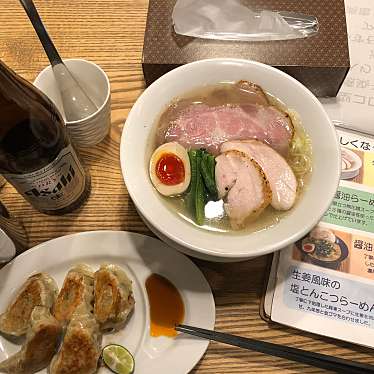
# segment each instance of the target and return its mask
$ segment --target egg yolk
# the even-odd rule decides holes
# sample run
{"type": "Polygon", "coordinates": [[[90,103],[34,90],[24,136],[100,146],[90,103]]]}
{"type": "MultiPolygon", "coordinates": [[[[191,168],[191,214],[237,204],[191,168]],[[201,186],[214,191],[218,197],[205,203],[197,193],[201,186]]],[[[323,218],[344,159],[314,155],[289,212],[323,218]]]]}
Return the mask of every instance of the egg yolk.
{"type": "Polygon", "coordinates": [[[161,156],[157,162],[156,167],[156,174],[158,178],[163,184],[168,185],[176,185],[183,182],[185,178],[185,170],[183,162],[179,157],[172,153],[166,153],[161,156]]]}

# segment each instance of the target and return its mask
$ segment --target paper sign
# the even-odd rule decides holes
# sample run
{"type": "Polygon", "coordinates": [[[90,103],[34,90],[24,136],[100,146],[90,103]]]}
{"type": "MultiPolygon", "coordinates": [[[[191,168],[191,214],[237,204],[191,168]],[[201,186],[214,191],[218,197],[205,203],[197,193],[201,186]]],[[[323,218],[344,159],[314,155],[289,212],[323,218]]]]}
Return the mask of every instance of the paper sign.
{"type": "Polygon", "coordinates": [[[374,135],[374,8],[372,0],[345,0],[346,12],[351,64],[351,68],[339,93],[337,98],[325,99],[321,100],[331,119],[340,123],[344,126],[352,129],[374,135]]]}

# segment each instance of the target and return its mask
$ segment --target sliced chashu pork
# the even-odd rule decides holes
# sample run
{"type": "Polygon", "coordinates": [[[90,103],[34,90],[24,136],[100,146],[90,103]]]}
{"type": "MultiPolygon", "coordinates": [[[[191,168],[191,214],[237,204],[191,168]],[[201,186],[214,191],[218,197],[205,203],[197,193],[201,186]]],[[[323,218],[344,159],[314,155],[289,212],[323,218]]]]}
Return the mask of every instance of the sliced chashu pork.
{"type": "Polygon", "coordinates": [[[79,312],[83,314],[87,311],[93,312],[93,304],[94,272],[87,264],[79,264],[70,269],[65,278],[64,282],[53,308],[53,314],[58,321],[65,324],[69,322],[74,313],[79,312]]]}
{"type": "Polygon", "coordinates": [[[246,103],[257,104],[266,106],[270,104],[266,95],[260,86],[252,82],[241,80],[232,85],[228,91],[227,86],[225,87],[219,86],[213,90],[210,96],[211,105],[216,105],[239,104],[246,103]]]}
{"type": "Polygon", "coordinates": [[[257,217],[270,203],[272,196],[270,187],[266,177],[261,168],[257,163],[242,152],[236,151],[229,151],[223,153],[216,158],[215,178],[219,197],[224,199],[224,208],[230,220],[230,223],[233,229],[238,229],[244,226],[246,222],[257,217]]]}
{"type": "Polygon", "coordinates": [[[268,105],[269,103],[268,99],[265,93],[262,88],[258,85],[254,83],[249,81],[242,80],[235,83],[236,88],[237,87],[240,94],[245,94],[245,98],[246,102],[258,104],[263,105],[268,105]]]}
{"type": "Polygon", "coordinates": [[[215,155],[219,153],[219,149],[222,143],[233,140],[256,139],[263,141],[270,145],[279,152],[286,156],[288,152],[290,142],[292,138],[294,129],[289,116],[275,107],[248,103],[241,105],[232,105],[210,106],[203,104],[197,104],[191,105],[180,112],[175,120],[171,122],[165,133],[163,142],[168,142],[175,141],[187,148],[204,148],[215,155]]]}
{"type": "Polygon", "coordinates": [[[48,308],[51,308],[56,298],[58,291],[57,283],[46,273],[38,273],[28,278],[9,305],[4,313],[0,317],[0,331],[6,334],[16,336],[20,336],[26,333],[29,327],[31,314],[35,306],[44,306],[48,308]]]}
{"type": "Polygon", "coordinates": [[[31,313],[30,324],[27,333],[25,342],[19,352],[10,357],[6,360],[0,363],[0,373],[21,374],[28,374],[35,373],[48,366],[60,343],[60,339],[62,334],[62,328],[59,322],[50,314],[50,307],[36,306],[31,313]]]}
{"type": "Polygon", "coordinates": [[[121,327],[128,317],[134,306],[135,302],[132,290],[132,282],[127,276],[124,270],[118,266],[111,264],[103,264],[97,272],[95,272],[94,291],[95,296],[94,311],[95,318],[99,322],[102,329],[114,328],[121,327]]]}
{"type": "Polygon", "coordinates": [[[289,210],[294,204],[296,199],[297,189],[297,180],[291,168],[283,157],[270,147],[262,142],[254,140],[248,140],[244,141],[236,141],[223,143],[221,147],[221,152],[224,152],[236,150],[245,153],[248,157],[252,158],[260,165],[268,180],[272,193],[272,198],[271,205],[278,210],[289,210]]]}
{"type": "MultiPolygon", "coordinates": [[[[198,105],[201,101],[201,94],[196,94],[195,96],[183,98],[171,103],[167,109],[161,114],[156,134],[157,144],[160,145],[166,142],[165,136],[173,136],[181,138],[187,138],[186,141],[195,144],[198,148],[202,146],[206,147],[204,135],[206,127],[211,127],[203,123],[203,127],[199,126],[203,131],[194,138],[192,133],[189,140],[183,133],[184,126],[183,124],[184,118],[188,121],[188,114],[194,115],[195,111],[188,111],[197,104],[197,113],[200,113],[200,109],[205,110],[206,106],[198,105]]],[[[242,80],[230,85],[218,85],[209,92],[209,107],[220,108],[218,107],[238,106],[244,104],[256,104],[260,106],[268,106],[270,105],[267,97],[261,87],[251,82],[242,80]]],[[[212,148],[218,155],[219,147],[212,145],[212,148]]]]}
{"type": "Polygon", "coordinates": [[[91,374],[96,373],[101,350],[101,335],[99,330],[99,326],[91,312],[76,311],[74,312],[68,325],[66,331],[60,350],[54,357],[50,365],[49,374],[91,374]]]}

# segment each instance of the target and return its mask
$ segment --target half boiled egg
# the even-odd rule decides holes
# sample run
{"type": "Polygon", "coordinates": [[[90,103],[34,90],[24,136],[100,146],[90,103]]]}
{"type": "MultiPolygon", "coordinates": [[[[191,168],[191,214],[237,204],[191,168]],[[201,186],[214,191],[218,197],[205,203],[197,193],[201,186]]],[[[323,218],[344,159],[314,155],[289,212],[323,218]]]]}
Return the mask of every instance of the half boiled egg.
{"type": "Polygon", "coordinates": [[[306,243],[302,245],[302,248],[304,252],[308,253],[312,253],[315,249],[315,244],[311,243],[306,243]]]}
{"type": "Polygon", "coordinates": [[[186,149],[177,142],[170,142],[161,145],[153,153],[150,160],[150,169],[149,167],[150,178],[154,186],[162,195],[167,196],[179,195],[186,191],[190,183],[191,177],[191,171],[189,157],[186,149]]]}

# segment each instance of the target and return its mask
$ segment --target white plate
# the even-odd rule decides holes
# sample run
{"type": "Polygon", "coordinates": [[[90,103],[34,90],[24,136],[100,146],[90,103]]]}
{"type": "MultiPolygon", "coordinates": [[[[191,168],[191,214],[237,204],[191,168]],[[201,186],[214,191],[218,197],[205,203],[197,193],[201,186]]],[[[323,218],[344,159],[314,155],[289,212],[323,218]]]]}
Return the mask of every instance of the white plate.
{"type": "MultiPolygon", "coordinates": [[[[36,272],[45,271],[55,278],[60,287],[67,272],[74,264],[84,262],[97,269],[102,262],[112,262],[124,268],[132,280],[136,303],[134,312],[125,328],[115,334],[105,335],[103,339],[103,346],[110,343],[116,343],[126,346],[135,357],[135,374],[163,374],[167,373],[180,374],[189,372],[196,364],[207,349],[209,342],[181,335],[174,339],[164,337],[154,338],[149,335],[150,320],[149,315],[149,307],[145,285],[146,278],[152,273],[158,273],[169,279],[180,290],[185,306],[185,323],[210,329],[214,329],[215,317],[215,304],[209,285],[200,271],[188,258],[156,239],[133,233],[105,231],[96,231],[76,234],[55,239],[42,244],[26,252],[0,270],[0,288],[1,312],[27,277],[36,272]]],[[[0,361],[19,350],[20,347],[12,344],[0,335],[0,361]]],[[[102,367],[98,373],[106,373],[111,371],[102,367]]],[[[46,373],[47,369],[40,372],[46,373]]]]}

